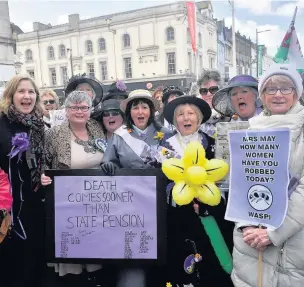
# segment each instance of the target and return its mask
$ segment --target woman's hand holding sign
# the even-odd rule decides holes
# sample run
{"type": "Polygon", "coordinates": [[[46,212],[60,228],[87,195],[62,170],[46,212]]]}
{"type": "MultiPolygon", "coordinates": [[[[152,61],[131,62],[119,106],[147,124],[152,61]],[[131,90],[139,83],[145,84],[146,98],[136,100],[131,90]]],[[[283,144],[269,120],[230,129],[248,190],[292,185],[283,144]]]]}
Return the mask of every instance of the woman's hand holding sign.
{"type": "Polygon", "coordinates": [[[243,238],[245,243],[249,245],[249,246],[258,250],[258,251],[262,251],[265,250],[268,245],[272,244],[268,236],[267,229],[256,228],[252,227],[248,227],[243,230],[243,238]]]}
{"type": "Polygon", "coordinates": [[[47,176],[44,175],[46,174],[42,174],[41,177],[41,182],[42,186],[46,186],[51,184],[52,182],[51,178],[47,176]]]}

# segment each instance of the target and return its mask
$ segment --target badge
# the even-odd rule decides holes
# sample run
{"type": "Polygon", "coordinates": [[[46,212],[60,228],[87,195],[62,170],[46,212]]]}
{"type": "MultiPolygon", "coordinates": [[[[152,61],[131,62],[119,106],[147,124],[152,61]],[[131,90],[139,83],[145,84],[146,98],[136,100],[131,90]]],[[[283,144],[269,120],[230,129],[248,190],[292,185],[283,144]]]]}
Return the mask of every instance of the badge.
{"type": "Polygon", "coordinates": [[[103,152],[105,152],[105,151],[107,147],[107,142],[103,139],[99,138],[95,140],[95,145],[97,148],[99,150],[103,152]]]}
{"type": "Polygon", "coordinates": [[[187,274],[192,274],[194,272],[195,268],[195,264],[201,261],[202,259],[202,257],[197,253],[196,255],[192,254],[187,257],[184,262],[184,269],[187,274]]]}

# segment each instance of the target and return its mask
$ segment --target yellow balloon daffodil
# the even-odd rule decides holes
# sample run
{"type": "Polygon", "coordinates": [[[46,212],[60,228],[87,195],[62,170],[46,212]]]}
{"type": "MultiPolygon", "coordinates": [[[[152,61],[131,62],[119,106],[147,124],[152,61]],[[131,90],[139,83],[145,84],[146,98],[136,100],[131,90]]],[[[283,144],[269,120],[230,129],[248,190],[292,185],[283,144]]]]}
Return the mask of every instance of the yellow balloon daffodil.
{"type": "Polygon", "coordinates": [[[166,160],[162,163],[162,169],[164,173],[169,179],[174,181],[175,185],[172,191],[172,195],[175,202],[179,205],[186,205],[192,202],[194,198],[195,198],[204,203],[212,206],[219,205],[221,198],[221,193],[219,189],[215,184],[215,182],[220,180],[225,177],[228,172],[229,168],[228,164],[225,161],[216,159],[207,160],[205,156],[206,154],[200,142],[191,142],[186,146],[183,159],[179,159],[173,158],[166,160]]]}

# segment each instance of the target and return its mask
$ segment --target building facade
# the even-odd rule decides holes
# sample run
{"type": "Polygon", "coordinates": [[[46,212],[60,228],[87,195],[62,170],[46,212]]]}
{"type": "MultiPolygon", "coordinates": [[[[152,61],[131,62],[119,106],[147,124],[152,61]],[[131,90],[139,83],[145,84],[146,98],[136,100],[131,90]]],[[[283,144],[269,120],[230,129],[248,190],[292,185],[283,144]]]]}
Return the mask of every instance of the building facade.
{"type": "Polygon", "coordinates": [[[14,50],[15,42],[13,38],[12,32],[9,15],[9,9],[7,1],[0,1],[0,94],[1,94],[5,84],[15,73],[14,58],[14,50]]]}
{"type": "Polygon", "coordinates": [[[192,51],[187,19],[186,2],[180,2],[94,18],[81,21],[78,14],[69,15],[69,23],[52,27],[41,23],[33,23],[33,32],[19,34],[17,38],[18,72],[29,73],[41,88],[63,89],[65,84],[72,75],[80,72],[84,72],[97,78],[107,87],[117,79],[124,80],[130,90],[137,88],[144,88],[148,82],[156,85],[175,84],[185,89],[195,76],[196,64],[200,72],[204,68],[216,68],[217,37],[216,32],[216,26],[212,14],[212,7],[210,1],[196,2],[197,8],[197,56],[192,51]]]}

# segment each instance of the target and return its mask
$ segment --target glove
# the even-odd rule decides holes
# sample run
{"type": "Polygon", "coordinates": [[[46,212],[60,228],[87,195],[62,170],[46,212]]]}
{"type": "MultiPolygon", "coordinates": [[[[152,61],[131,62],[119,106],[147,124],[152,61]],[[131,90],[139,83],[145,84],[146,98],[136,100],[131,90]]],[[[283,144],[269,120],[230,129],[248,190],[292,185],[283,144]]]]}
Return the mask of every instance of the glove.
{"type": "Polygon", "coordinates": [[[101,165],[101,169],[108,175],[113,176],[115,175],[116,165],[115,167],[114,163],[110,162],[106,162],[101,165]]]}

